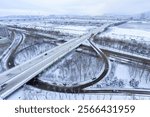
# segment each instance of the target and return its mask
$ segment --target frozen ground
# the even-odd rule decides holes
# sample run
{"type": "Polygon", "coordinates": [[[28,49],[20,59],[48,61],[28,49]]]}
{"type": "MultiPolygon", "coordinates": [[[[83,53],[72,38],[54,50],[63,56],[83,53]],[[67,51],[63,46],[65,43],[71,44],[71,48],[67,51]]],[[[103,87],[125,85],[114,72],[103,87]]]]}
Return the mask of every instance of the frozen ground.
{"type": "Polygon", "coordinates": [[[38,43],[27,47],[23,49],[17,53],[16,52],[15,60],[16,61],[14,61],[16,65],[20,64],[28,60],[29,60],[34,57],[44,52],[53,48],[54,46],[55,48],[55,45],[48,43],[38,43]]]}
{"type": "Polygon", "coordinates": [[[132,88],[130,89],[135,88],[150,88],[150,73],[149,69],[147,69],[139,68],[138,64],[132,65],[122,64],[118,62],[113,62],[112,64],[112,68],[110,74],[108,74],[108,76],[100,81],[100,83],[98,83],[92,87],[97,88],[102,88],[100,87],[107,88],[113,88],[111,87],[116,88],[114,87],[119,88],[132,88]]]}
{"type": "Polygon", "coordinates": [[[150,43],[150,23],[144,24],[146,23],[128,23],[115,27],[113,27],[109,28],[109,30],[101,35],[103,37],[109,37],[117,39],[128,40],[134,40],[134,39],[138,41],[143,42],[143,41],[146,42],[150,43]]]}
{"type": "MultiPolygon", "coordinates": [[[[79,83],[86,80],[96,77],[100,70],[103,63],[97,57],[86,54],[80,53],[74,51],[69,54],[63,58],[58,61],[52,66],[43,71],[38,77],[40,80],[51,83],[56,83],[60,84],[67,83],[79,83]]],[[[96,89],[105,88],[135,88],[150,88],[150,69],[140,68],[138,63],[133,65],[127,64],[122,64],[116,60],[111,63],[111,69],[108,75],[103,80],[96,84],[88,88],[96,89]]],[[[54,18],[50,18],[50,19],[34,21],[35,20],[29,21],[23,21],[5,22],[5,24],[17,25],[20,27],[25,27],[38,29],[42,30],[53,31],[59,31],[63,33],[67,33],[70,35],[81,35],[94,28],[98,26],[107,21],[97,20],[92,21],[92,19],[89,20],[85,19],[61,19],[54,20],[54,18]]],[[[24,99],[28,100],[41,99],[50,99],[54,100],[59,99],[63,100],[66,99],[71,99],[75,100],[79,99],[83,100],[84,99],[109,99],[107,100],[116,99],[150,99],[150,97],[146,96],[131,95],[111,94],[70,94],[53,92],[41,90],[28,85],[24,85],[24,86],[13,94],[9,99],[24,99]]],[[[150,43],[150,27],[149,29],[150,24],[146,22],[129,22],[129,23],[114,27],[109,28],[109,30],[101,35],[99,36],[114,38],[120,40],[136,40],[140,42],[145,42],[150,43]]],[[[42,41],[47,39],[33,37],[35,38],[27,37],[24,44],[21,45],[15,55],[15,65],[20,64],[56,46],[55,44],[50,43],[50,41],[42,41]]],[[[113,22],[115,21],[110,21],[113,22]]],[[[110,46],[112,45],[107,45],[110,46]]]]}
{"type": "Polygon", "coordinates": [[[32,28],[41,30],[52,31],[59,31],[63,33],[78,35],[82,35],[82,34],[86,33],[86,31],[98,26],[102,25],[104,21],[105,22],[107,21],[99,20],[93,20],[81,19],[83,20],[79,19],[73,19],[67,18],[67,19],[59,17],[56,18],[52,17],[48,18],[50,19],[43,18],[36,20],[28,19],[30,20],[10,20],[9,22],[7,21],[0,22],[0,24],[7,25],[17,26],[21,27],[32,28]]]}
{"type": "Polygon", "coordinates": [[[74,34],[81,35],[85,33],[89,30],[93,28],[95,26],[77,26],[71,25],[65,26],[66,25],[62,26],[59,26],[54,28],[54,30],[57,30],[62,31],[66,33],[74,34]]]}
{"type": "Polygon", "coordinates": [[[26,86],[25,84],[24,88],[20,89],[13,94],[13,95],[8,98],[8,100],[150,100],[150,97],[149,96],[133,95],[114,94],[74,94],[60,93],[48,91],[41,90],[36,88],[30,87],[32,86],[26,86]]]}
{"type": "MultiPolygon", "coordinates": [[[[70,84],[80,82],[91,79],[97,76],[98,73],[100,72],[102,64],[101,60],[97,57],[93,57],[94,55],[92,56],[81,53],[75,52],[74,51],[62,59],[60,59],[57,63],[43,71],[39,76],[39,80],[40,79],[47,82],[65,83],[69,83],[70,84]]],[[[30,46],[19,52],[17,54],[15,58],[15,64],[17,65],[22,63],[46,51],[54,47],[54,45],[46,44],[48,43],[44,43],[42,44],[38,44],[31,46],[30,46]]]]}
{"type": "Polygon", "coordinates": [[[146,31],[150,31],[150,22],[133,22],[129,21],[128,23],[124,24],[123,24],[117,27],[123,28],[130,29],[136,29],[146,31]]]}
{"type": "MultiPolygon", "coordinates": [[[[46,82],[59,84],[62,83],[73,83],[83,81],[95,77],[95,75],[99,73],[101,67],[101,62],[97,59],[88,55],[81,54],[81,53],[72,52],[72,53],[68,55],[64,58],[62,59],[52,66],[48,68],[39,75],[39,79],[46,82]]],[[[146,69],[140,68],[139,69],[138,64],[132,65],[121,64],[118,62],[113,61],[111,64],[112,67],[108,76],[98,83],[90,87],[90,88],[94,89],[101,88],[112,88],[110,87],[117,88],[150,88],[150,71],[146,69]]],[[[107,94],[105,95],[96,94],[95,98],[94,95],[88,95],[70,94],[50,92],[34,88],[31,86],[25,86],[22,90],[24,93],[23,97],[21,96],[20,95],[21,100],[22,98],[27,99],[149,99],[149,97],[135,96],[136,95],[131,96],[127,95],[114,95],[110,94],[110,95],[107,94]]],[[[35,45],[24,50],[17,54],[15,60],[16,64],[20,64],[26,60],[33,57],[33,56],[38,55],[38,53],[46,51],[49,48],[53,48],[45,45],[48,45],[46,44],[43,44],[39,45],[35,45]]]]}

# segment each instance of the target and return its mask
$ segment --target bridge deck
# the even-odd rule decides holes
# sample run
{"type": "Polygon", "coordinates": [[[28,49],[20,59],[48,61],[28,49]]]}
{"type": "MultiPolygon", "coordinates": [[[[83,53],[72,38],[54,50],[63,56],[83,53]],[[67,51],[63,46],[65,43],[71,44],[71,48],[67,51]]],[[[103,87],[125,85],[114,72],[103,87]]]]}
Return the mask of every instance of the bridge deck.
{"type": "Polygon", "coordinates": [[[109,24],[104,24],[100,29],[96,29],[92,31],[87,34],[80,37],[81,38],[76,38],[71,40],[44,53],[36,57],[31,60],[24,63],[4,72],[1,74],[0,75],[1,80],[0,81],[1,89],[0,94],[1,98],[5,98],[17,89],[30,80],[41,72],[48,67],[61,58],[76,48],[80,45],[86,40],[90,38],[92,34],[96,34],[95,35],[100,32],[103,32],[105,28],[109,26],[109,24]]]}

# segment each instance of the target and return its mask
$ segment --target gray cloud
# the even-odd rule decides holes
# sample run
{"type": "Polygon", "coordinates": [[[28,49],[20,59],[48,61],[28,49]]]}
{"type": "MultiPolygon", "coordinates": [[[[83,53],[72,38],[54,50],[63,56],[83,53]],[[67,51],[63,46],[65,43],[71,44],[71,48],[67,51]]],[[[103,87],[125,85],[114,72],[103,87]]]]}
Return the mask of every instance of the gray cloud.
{"type": "Polygon", "coordinates": [[[2,0],[0,2],[0,15],[17,15],[15,14],[22,15],[27,15],[32,14],[30,15],[36,14],[34,15],[41,14],[45,15],[52,14],[63,14],[82,15],[100,15],[109,13],[120,14],[135,14],[147,11],[150,11],[150,1],[148,0],[2,0]]]}

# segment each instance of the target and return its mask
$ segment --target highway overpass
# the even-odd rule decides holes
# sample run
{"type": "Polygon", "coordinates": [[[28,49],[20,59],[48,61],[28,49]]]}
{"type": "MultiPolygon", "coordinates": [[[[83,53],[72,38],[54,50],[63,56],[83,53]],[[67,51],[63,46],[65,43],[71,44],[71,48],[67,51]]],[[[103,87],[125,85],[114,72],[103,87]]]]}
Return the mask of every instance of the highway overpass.
{"type": "Polygon", "coordinates": [[[103,32],[106,28],[110,26],[110,24],[106,24],[101,27],[97,29],[91,31],[87,34],[83,35],[79,38],[76,38],[72,39],[69,41],[48,51],[44,53],[39,55],[36,57],[22,64],[15,67],[0,74],[0,87],[1,85],[0,97],[3,99],[10,95],[12,93],[26,83],[37,75],[45,69],[64,56],[76,48],[80,45],[86,40],[99,33],[103,32]]]}

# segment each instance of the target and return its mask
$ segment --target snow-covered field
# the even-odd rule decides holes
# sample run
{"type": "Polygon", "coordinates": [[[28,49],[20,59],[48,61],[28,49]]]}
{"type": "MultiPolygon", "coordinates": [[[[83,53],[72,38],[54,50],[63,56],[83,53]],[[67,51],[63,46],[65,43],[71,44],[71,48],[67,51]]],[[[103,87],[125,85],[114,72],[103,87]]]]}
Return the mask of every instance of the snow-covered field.
{"type": "Polygon", "coordinates": [[[74,34],[81,35],[87,32],[89,32],[87,31],[91,29],[95,26],[76,26],[70,25],[64,26],[66,25],[62,26],[59,26],[54,28],[54,30],[57,30],[62,31],[66,33],[74,34]]]}
{"type": "Polygon", "coordinates": [[[8,100],[150,100],[150,97],[148,96],[141,95],[121,94],[72,94],[62,93],[47,91],[35,88],[34,88],[31,86],[25,85],[24,88],[21,89],[17,91],[12,95],[9,98],[8,96],[8,100]]]}
{"type": "Polygon", "coordinates": [[[52,31],[59,31],[63,33],[65,33],[77,35],[81,35],[85,33],[89,30],[100,25],[104,22],[105,22],[107,21],[103,21],[99,20],[100,21],[94,20],[81,20],[80,22],[80,19],[65,19],[63,18],[57,19],[49,18],[51,19],[46,19],[34,20],[36,21],[32,20],[28,21],[24,20],[18,21],[13,21],[7,22],[9,21],[0,22],[0,24],[7,25],[17,26],[21,27],[32,28],[41,30],[52,31]],[[89,25],[87,24],[93,23],[94,21],[95,26],[93,25],[89,25]],[[83,24],[85,23],[85,25],[81,25],[83,24]]]}
{"type": "MultiPolygon", "coordinates": [[[[97,76],[100,71],[103,64],[97,57],[86,54],[81,53],[74,51],[68,54],[68,55],[61,59],[38,75],[37,77],[44,82],[62,84],[68,83],[69,84],[79,83],[83,81],[91,79],[97,76]]],[[[139,67],[139,64],[123,64],[118,61],[111,61],[111,68],[109,74],[103,79],[98,83],[88,88],[90,89],[111,88],[150,88],[150,70],[143,67],[139,67]]],[[[106,22],[101,20],[91,19],[66,19],[60,18],[56,20],[52,18],[48,19],[35,21],[34,20],[30,21],[22,21],[0,22],[6,25],[16,25],[22,28],[23,27],[49,31],[58,31],[65,34],[78,36],[82,35],[106,22]]],[[[59,99],[63,100],[66,99],[74,100],[79,99],[83,100],[84,99],[110,99],[108,100],[115,99],[150,99],[150,96],[144,96],[120,94],[72,94],[52,92],[39,89],[33,87],[25,84],[22,88],[17,91],[11,96],[7,99],[24,99],[28,100],[41,99],[50,99],[54,100],[59,99]]],[[[107,31],[99,35],[101,37],[110,37],[111,39],[126,40],[131,41],[135,40],[141,43],[145,43],[150,44],[150,24],[147,22],[129,22],[115,27],[110,27],[107,31]]],[[[38,38],[32,38],[28,36],[23,44],[19,48],[15,54],[14,61],[16,65],[21,64],[26,61],[42,53],[55,47],[55,44],[50,43],[50,39],[38,38]]],[[[127,45],[127,49],[131,49],[129,45],[127,45]]],[[[110,48],[113,45],[106,45],[110,48]]],[[[115,22],[114,20],[110,22],[115,22]]],[[[114,47],[116,46],[114,43],[114,47]]],[[[1,66],[0,69],[1,72],[1,66]]]]}
{"type": "Polygon", "coordinates": [[[116,88],[131,88],[129,89],[136,88],[146,88],[150,89],[150,73],[149,69],[145,69],[141,68],[138,67],[138,63],[137,65],[131,65],[121,64],[118,62],[113,62],[112,65],[113,65],[110,73],[106,78],[102,79],[102,81],[101,81],[95,85],[95,88],[113,88],[111,87],[116,88]]]}
{"type": "Polygon", "coordinates": [[[117,26],[121,28],[131,29],[135,29],[147,31],[150,31],[150,22],[146,22],[145,20],[145,22],[143,21],[139,22],[141,21],[137,22],[133,21],[135,22],[132,21],[128,21],[130,22],[117,26]]]}
{"type": "MultiPolygon", "coordinates": [[[[66,83],[70,83],[68,84],[75,83],[79,83],[83,81],[91,79],[97,76],[101,69],[102,63],[99,59],[98,57],[92,57],[92,56],[81,53],[75,52],[74,51],[68,55],[57,62],[57,63],[43,71],[44,72],[40,74],[39,79],[47,82],[66,83]]],[[[22,63],[46,51],[54,47],[54,45],[51,45],[47,43],[42,43],[44,44],[36,44],[32,46],[28,47],[21,51],[17,53],[16,57],[15,58],[15,64],[17,65],[22,63]]]]}
{"type": "Polygon", "coordinates": [[[15,59],[15,61],[14,61],[16,65],[20,64],[28,60],[29,60],[34,57],[44,52],[53,48],[54,46],[55,48],[55,45],[48,43],[39,43],[32,45],[25,48],[16,54],[15,59]]]}
{"type": "Polygon", "coordinates": [[[146,23],[142,24],[144,23],[126,23],[128,24],[124,24],[119,26],[109,28],[109,30],[101,35],[103,37],[109,37],[117,39],[128,40],[137,40],[137,41],[150,43],[150,23],[144,24],[146,23]]]}
{"type": "MultiPolygon", "coordinates": [[[[95,75],[99,73],[100,69],[101,62],[94,57],[93,57],[86,55],[73,52],[72,53],[66,56],[66,57],[59,61],[55,64],[44,71],[39,75],[39,79],[45,82],[53,83],[54,82],[58,84],[61,83],[74,83],[83,81],[95,77],[95,75]]],[[[147,69],[139,68],[138,69],[138,64],[133,66],[131,65],[121,64],[115,61],[111,63],[111,68],[110,72],[107,77],[103,79],[103,80],[91,87],[89,87],[93,89],[102,88],[132,88],[150,88],[150,73],[147,69]]],[[[124,95],[117,95],[109,94],[111,95],[105,94],[106,95],[100,94],[91,94],[93,95],[85,94],[73,94],[59,93],[46,91],[34,88],[31,86],[26,86],[21,89],[24,93],[24,95],[22,95],[18,96],[21,97],[18,99],[31,99],[29,100],[36,99],[87,99],[149,99],[149,97],[132,95],[134,96],[124,95]]],[[[38,54],[45,51],[50,47],[45,45],[48,45],[46,44],[42,44],[40,45],[35,45],[24,50],[17,54],[15,60],[16,64],[20,64],[25,60],[29,59],[38,54]]],[[[16,95],[20,95],[19,94],[19,92],[23,93],[19,90],[18,93],[16,91],[16,95]]],[[[10,99],[14,99],[12,96],[10,99]]]]}
{"type": "MultiPolygon", "coordinates": [[[[108,42],[109,43],[105,44],[102,42],[101,41],[102,46],[106,46],[108,48],[109,46],[110,50],[112,47],[114,50],[114,51],[118,49],[122,51],[122,52],[126,51],[124,52],[134,53],[138,55],[146,56],[150,56],[149,55],[148,53],[144,55],[145,51],[148,51],[146,45],[147,47],[150,43],[150,30],[148,29],[150,25],[149,23],[142,22],[140,23],[131,22],[118,26],[114,27],[110,27],[107,31],[100,35],[98,36],[103,37],[109,37],[109,38],[105,38],[106,42],[109,41],[108,42]],[[132,44],[128,45],[124,44],[128,47],[121,47],[116,43],[115,43],[117,39],[119,40],[123,40],[127,42],[131,42],[129,41],[133,42],[129,44],[132,44]],[[144,52],[143,50],[140,52],[141,49],[143,48],[141,44],[141,46],[138,46],[139,43],[144,44],[145,44],[144,48],[144,52]],[[132,45],[135,47],[129,47],[132,45]],[[137,49],[136,46],[136,42],[137,43],[137,49]],[[136,53],[136,51],[139,51],[139,52],[136,53]],[[113,44],[113,40],[115,40],[114,42],[113,44]],[[132,51],[130,52],[130,48],[132,51]],[[108,41],[108,39],[109,39],[111,40],[108,41]],[[133,45],[132,43],[134,42],[134,44],[133,45]],[[135,41],[132,40],[137,40],[135,41]]],[[[123,87],[126,88],[150,88],[150,72],[149,67],[147,70],[144,66],[139,67],[139,63],[133,64],[135,65],[127,64],[122,64],[118,62],[116,62],[114,67],[113,70],[114,71],[112,76],[107,76],[109,77],[102,80],[102,84],[98,84],[97,88],[98,87],[119,87],[119,83],[120,82],[123,87]],[[114,81],[120,81],[117,83],[118,84],[113,83],[114,81]]],[[[123,44],[123,41],[122,42],[123,44]]]]}

